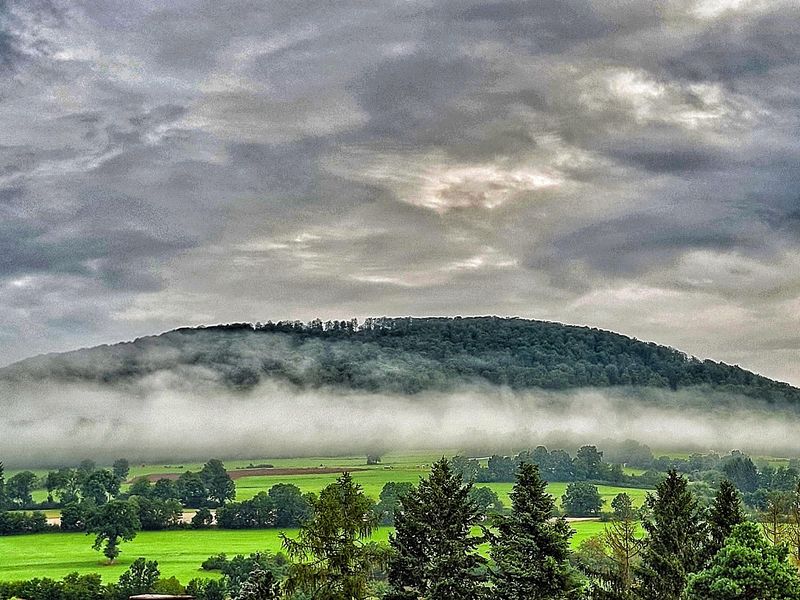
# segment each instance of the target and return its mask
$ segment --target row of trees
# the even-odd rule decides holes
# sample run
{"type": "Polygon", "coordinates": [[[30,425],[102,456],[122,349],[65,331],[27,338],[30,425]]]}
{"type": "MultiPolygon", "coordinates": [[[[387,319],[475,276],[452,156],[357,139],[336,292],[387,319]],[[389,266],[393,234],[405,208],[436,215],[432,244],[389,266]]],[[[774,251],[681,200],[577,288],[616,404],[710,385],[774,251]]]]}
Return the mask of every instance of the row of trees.
{"type": "MultiPolygon", "coordinates": [[[[691,494],[686,478],[671,470],[646,502],[642,534],[629,496],[620,493],[613,501],[614,516],[602,537],[583,543],[577,553],[570,552],[571,529],[563,518],[555,517],[555,503],[534,463],[519,465],[509,512],[487,519],[474,500],[472,482],[465,482],[445,458],[434,464],[428,477],[400,495],[400,505],[395,510],[395,531],[386,547],[369,540],[380,522],[375,507],[347,473],[310,500],[313,511],[294,538],[284,536],[283,545],[289,560],[257,555],[236,558],[212,557],[203,567],[220,569],[225,575],[221,581],[192,581],[186,590],[200,600],[265,600],[269,599],[362,600],[381,597],[390,600],[524,600],[800,600],[800,575],[788,560],[789,550],[783,541],[771,536],[771,524],[746,522],[736,487],[723,481],[708,510],[691,494]],[[488,557],[478,549],[488,544],[488,557]]],[[[146,591],[153,591],[156,579],[146,576],[153,564],[138,560],[138,581],[151,582],[146,591]]],[[[40,596],[35,589],[24,588],[30,600],[67,600],[65,595],[40,596]]],[[[111,501],[102,508],[108,511],[120,501],[111,501]]],[[[795,503],[800,508],[800,492],[797,488],[795,503]]],[[[81,598],[111,598],[87,594],[81,598]]]]}

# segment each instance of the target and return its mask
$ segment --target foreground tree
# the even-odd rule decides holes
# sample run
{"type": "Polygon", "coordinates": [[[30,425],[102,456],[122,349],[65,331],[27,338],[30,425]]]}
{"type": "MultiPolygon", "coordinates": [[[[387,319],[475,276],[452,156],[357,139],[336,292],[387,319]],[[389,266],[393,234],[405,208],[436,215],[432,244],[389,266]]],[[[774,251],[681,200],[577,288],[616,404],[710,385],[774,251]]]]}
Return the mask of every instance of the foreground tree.
{"type": "Polygon", "coordinates": [[[245,581],[242,585],[237,596],[237,600],[275,600],[280,598],[280,586],[274,574],[257,563],[256,563],[245,581]]]}
{"type": "Polygon", "coordinates": [[[703,562],[702,549],[706,540],[706,533],[697,502],[688,489],[687,481],[674,470],[670,470],[666,479],[657,486],[655,495],[648,495],[646,505],[651,514],[642,524],[648,534],[641,556],[641,563],[636,570],[638,577],[636,595],[643,600],[679,600],[690,574],[697,571],[703,562]]]}
{"type": "Polygon", "coordinates": [[[780,492],[774,491],[767,495],[765,507],[760,516],[760,520],[763,532],[769,542],[774,545],[781,545],[788,541],[790,530],[790,525],[788,515],[790,511],[791,501],[791,495],[780,492]]]}
{"type": "Polygon", "coordinates": [[[87,525],[87,533],[92,533],[96,535],[93,547],[96,551],[102,549],[104,555],[112,562],[120,555],[119,545],[121,541],[132,541],[141,527],[135,506],[123,501],[114,500],[100,507],[89,519],[87,525]]]}
{"type": "Polygon", "coordinates": [[[491,596],[500,600],[556,600],[576,597],[579,587],[577,574],[569,563],[571,529],[563,518],[553,519],[555,504],[553,497],[546,492],[546,482],[541,479],[538,466],[530,463],[522,463],[517,474],[517,480],[510,495],[512,502],[511,514],[497,517],[496,522],[498,532],[492,543],[491,556],[495,564],[492,579],[494,586],[491,596]]]}
{"type": "Polygon", "coordinates": [[[798,481],[790,500],[789,520],[787,538],[791,556],[794,561],[796,566],[800,567],[800,481],[798,481]]]}
{"type": "Polygon", "coordinates": [[[743,511],[739,494],[732,482],[723,479],[708,514],[709,540],[706,555],[709,561],[722,547],[735,526],[745,521],[745,515],[743,511]]]}
{"type": "Polygon", "coordinates": [[[133,562],[127,571],[120,576],[117,586],[120,598],[126,598],[135,595],[153,592],[160,575],[157,561],[148,561],[144,558],[140,557],[133,562]]]}
{"type": "Polygon", "coordinates": [[[752,523],[742,523],[735,527],[720,551],[716,555],[708,568],[691,577],[688,584],[686,598],[692,600],[800,600],[800,578],[795,568],[787,562],[787,550],[783,545],[773,546],[762,536],[758,526],[752,523]]]}
{"type": "Polygon", "coordinates": [[[617,597],[621,599],[627,599],[632,597],[633,578],[633,570],[635,562],[641,552],[643,540],[637,536],[638,527],[637,514],[627,493],[620,493],[612,501],[613,517],[606,528],[603,539],[610,551],[614,566],[613,576],[616,581],[617,597]]]}
{"type": "Polygon", "coordinates": [[[354,483],[349,473],[344,473],[336,482],[323,489],[318,499],[313,500],[313,516],[302,526],[296,540],[282,535],[283,546],[290,557],[298,562],[291,566],[286,586],[290,594],[296,591],[306,592],[316,600],[360,600],[367,597],[368,585],[372,571],[383,563],[384,553],[375,545],[368,542],[369,538],[377,526],[372,501],[363,494],[360,486],[354,483]]]}
{"type": "Polygon", "coordinates": [[[455,472],[446,458],[434,463],[428,477],[421,480],[418,486],[404,495],[401,500],[401,508],[395,515],[395,533],[389,538],[393,552],[390,559],[388,575],[389,591],[385,598],[389,600],[445,599],[470,600],[481,597],[485,578],[481,570],[486,561],[475,550],[483,539],[472,535],[471,528],[479,522],[481,515],[469,495],[473,484],[464,482],[460,474],[455,472]]]}

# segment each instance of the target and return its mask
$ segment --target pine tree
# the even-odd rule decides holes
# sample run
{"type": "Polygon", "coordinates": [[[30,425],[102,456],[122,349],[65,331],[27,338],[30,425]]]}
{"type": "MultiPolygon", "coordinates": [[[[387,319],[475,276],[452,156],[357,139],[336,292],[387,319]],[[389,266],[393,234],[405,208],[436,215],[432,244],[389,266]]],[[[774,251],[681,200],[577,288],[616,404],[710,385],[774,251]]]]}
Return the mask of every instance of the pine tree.
{"type": "Polygon", "coordinates": [[[666,479],[657,486],[655,495],[648,495],[646,503],[651,515],[642,522],[648,535],[641,556],[641,563],[635,571],[638,576],[636,595],[643,600],[679,600],[690,574],[697,571],[702,565],[703,554],[701,550],[707,537],[696,500],[688,489],[687,481],[674,470],[670,470],[666,479]]]}
{"type": "Polygon", "coordinates": [[[710,566],[690,578],[686,596],[687,600],[729,600],[733,599],[752,600],[800,600],[800,578],[795,568],[787,562],[787,548],[782,545],[773,546],[762,536],[758,526],[753,523],[743,523],[735,526],[722,548],[715,556],[710,566]]]}
{"type": "Polygon", "coordinates": [[[530,463],[521,463],[517,475],[517,481],[510,495],[512,502],[512,514],[498,517],[496,522],[498,533],[492,543],[491,556],[495,564],[492,579],[494,586],[491,597],[500,600],[550,600],[574,598],[579,586],[577,573],[569,564],[571,529],[563,518],[552,519],[555,506],[554,498],[546,492],[546,482],[541,479],[538,466],[530,463]]]}
{"type": "Polygon", "coordinates": [[[722,547],[735,526],[745,521],[745,515],[742,508],[739,494],[733,483],[728,480],[723,480],[713,502],[708,514],[709,540],[706,555],[707,560],[711,560],[722,547]]]}
{"type": "Polygon", "coordinates": [[[282,535],[283,545],[290,557],[298,561],[290,567],[286,590],[290,595],[296,591],[308,592],[315,600],[362,600],[367,597],[369,580],[374,569],[383,563],[383,552],[368,540],[377,525],[377,519],[374,514],[374,503],[364,495],[360,486],[354,483],[349,473],[344,473],[336,482],[327,486],[313,503],[314,514],[301,528],[295,540],[282,535]]]}
{"type": "Polygon", "coordinates": [[[446,459],[442,459],[434,464],[428,478],[422,479],[417,487],[405,494],[401,501],[401,508],[395,515],[396,530],[389,540],[393,551],[389,564],[388,579],[390,588],[385,600],[474,600],[482,597],[484,577],[480,570],[486,561],[475,551],[482,539],[471,534],[471,527],[480,521],[479,511],[469,496],[472,485],[463,481],[446,459]]]}

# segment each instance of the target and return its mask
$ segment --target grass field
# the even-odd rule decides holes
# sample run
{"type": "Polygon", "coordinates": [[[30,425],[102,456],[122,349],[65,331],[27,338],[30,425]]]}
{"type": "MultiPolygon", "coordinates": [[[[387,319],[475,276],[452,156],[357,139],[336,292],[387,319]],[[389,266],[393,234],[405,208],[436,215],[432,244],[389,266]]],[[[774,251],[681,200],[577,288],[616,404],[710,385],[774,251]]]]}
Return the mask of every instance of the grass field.
{"type": "MultiPolygon", "coordinates": [[[[143,556],[158,561],[163,577],[175,576],[184,583],[195,577],[214,576],[198,567],[210,555],[224,552],[229,555],[259,551],[280,551],[280,538],[278,530],[256,530],[236,531],[211,529],[199,531],[140,532],[135,541],[122,545],[123,553],[118,563],[110,566],[105,564],[100,553],[91,549],[91,537],[80,534],[48,534],[0,537],[0,580],[26,579],[33,577],[48,577],[59,578],[73,571],[82,573],[99,572],[106,581],[115,581],[136,557],[143,556]]],[[[445,451],[438,453],[421,453],[384,456],[382,464],[367,467],[364,456],[246,459],[224,461],[229,470],[245,468],[249,464],[270,464],[278,468],[331,467],[365,469],[353,472],[353,479],[361,485],[367,495],[377,499],[383,487],[388,481],[417,483],[427,473],[431,463],[443,455],[453,455],[456,451],[445,451]]],[[[246,476],[236,480],[237,500],[248,499],[278,483],[293,483],[305,492],[318,492],[339,477],[337,473],[317,475],[307,474],[246,476]]],[[[179,473],[189,470],[198,471],[203,465],[198,463],[165,463],[132,466],[131,478],[156,473],[179,473]]],[[[607,508],[611,499],[620,492],[628,492],[636,505],[643,503],[647,490],[598,486],[607,508]]],[[[573,522],[576,534],[573,538],[574,545],[603,530],[605,524],[595,521],[573,522]]],[[[507,506],[511,503],[507,495],[513,487],[511,483],[484,484],[495,490],[507,506]]],[[[547,489],[559,501],[566,489],[567,483],[551,483],[547,489]]],[[[381,528],[374,537],[379,541],[386,541],[391,528],[381,528]]],[[[44,490],[37,490],[36,497],[45,495],[44,490]]],[[[50,517],[58,511],[47,511],[50,517]]]]}
{"type": "MultiPolygon", "coordinates": [[[[100,553],[91,549],[92,537],[81,534],[62,534],[58,533],[0,537],[0,580],[17,580],[41,577],[59,578],[76,571],[83,574],[95,572],[100,573],[106,582],[115,581],[139,555],[158,562],[162,577],[176,576],[183,584],[196,577],[212,577],[212,573],[200,570],[200,563],[211,555],[223,552],[230,556],[258,551],[278,552],[282,548],[279,530],[250,530],[236,531],[211,529],[198,531],[186,530],[158,532],[140,532],[134,541],[122,544],[122,555],[114,565],[107,565],[100,553]]],[[[596,521],[582,521],[571,523],[576,532],[572,540],[574,547],[586,538],[601,533],[606,524],[596,521]]],[[[391,527],[379,528],[374,537],[376,541],[387,542],[391,527]]],[[[296,530],[287,530],[287,535],[293,535],[296,530]]]]}

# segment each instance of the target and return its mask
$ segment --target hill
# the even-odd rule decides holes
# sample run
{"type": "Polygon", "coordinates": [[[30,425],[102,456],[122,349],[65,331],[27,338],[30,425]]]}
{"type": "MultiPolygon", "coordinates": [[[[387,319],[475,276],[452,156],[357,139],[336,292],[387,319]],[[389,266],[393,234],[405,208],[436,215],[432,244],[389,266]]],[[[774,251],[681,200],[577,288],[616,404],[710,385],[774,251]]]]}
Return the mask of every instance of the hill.
{"type": "Polygon", "coordinates": [[[694,388],[764,400],[770,403],[800,405],[800,390],[731,365],[694,358],[674,349],[598,329],[531,320],[498,317],[438,318],[375,318],[358,325],[357,321],[246,323],[179,329],[129,342],[28,359],[0,370],[0,379],[7,382],[40,381],[89,382],[120,386],[166,371],[188,377],[197,376],[219,382],[234,390],[247,390],[266,380],[278,380],[302,388],[339,387],[352,390],[414,394],[424,391],[446,391],[469,382],[507,386],[515,390],[628,387],[673,390],[694,388]]]}

